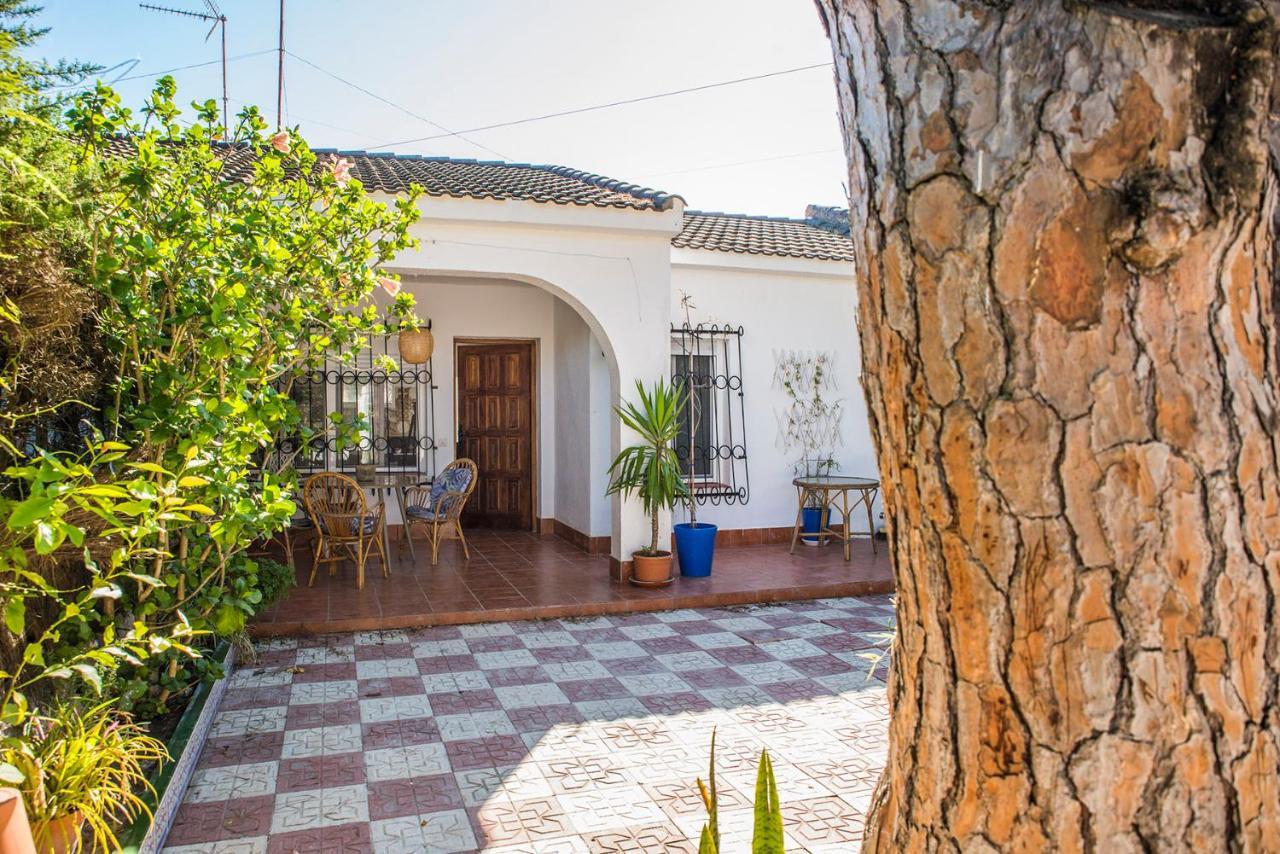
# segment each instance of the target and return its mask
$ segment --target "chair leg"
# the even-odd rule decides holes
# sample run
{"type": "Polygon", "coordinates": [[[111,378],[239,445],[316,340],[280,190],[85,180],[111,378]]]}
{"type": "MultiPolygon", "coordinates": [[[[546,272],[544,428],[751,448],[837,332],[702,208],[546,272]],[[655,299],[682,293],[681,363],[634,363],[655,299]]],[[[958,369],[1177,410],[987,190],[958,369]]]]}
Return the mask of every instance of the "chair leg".
{"type": "Polygon", "coordinates": [[[438,553],[440,541],[439,530],[438,523],[433,522],[430,537],[431,541],[432,559],[432,566],[438,565],[438,553]]]}
{"type": "Polygon", "coordinates": [[[312,566],[308,581],[308,587],[313,586],[319,566],[322,561],[321,556],[323,552],[325,540],[323,536],[317,533],[316,537],[312,544],[312,549],[313,555],[312,566]]]}
{"type": "Polygon", "coordinates": [[[469,560],[469,551],[464,533],[459,520],[455,520],[453,523],[454,528],[462,545],[465,559],[469,560]]]}
{"type": "Polygon", "coordinates": [[[372,543],[367,547],[365,547],[362,540],[356,542],[357,568],[357,583],[358,589],[363,590],[365,579],[365,568],[368,552],[372,547],[372,543]]]}
{"type": "Polygon", "coordinates": [[[382,538],[375,538],[375,542],[381,562],[382,577],[389,577],[389,569],[387,556],[387,552],[384,546],[382,538]]]}

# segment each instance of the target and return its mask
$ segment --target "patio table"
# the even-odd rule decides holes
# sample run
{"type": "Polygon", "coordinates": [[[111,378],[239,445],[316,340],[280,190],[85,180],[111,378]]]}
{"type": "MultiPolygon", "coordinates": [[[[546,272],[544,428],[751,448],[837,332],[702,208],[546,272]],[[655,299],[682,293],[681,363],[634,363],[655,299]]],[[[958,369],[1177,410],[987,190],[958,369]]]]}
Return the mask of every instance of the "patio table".
{"type": "Polygon", "coordinates": [[[851,561],[851,514],[861,504],[866,510],[873,553],[876,552],[872,507],[880,486],[879,481],[871,478],[844,476],[812,476],[793,479],[793,485],[797,488],[798,509],[790,550],[793,554],[803,526],[803,510],[810,499],[821,502],[820,506],[825,510],[835,507],[841,511],[843,518],[843,532],[837,532],[822,524],[820,515],[819,530],[813,533],[803,533],[807,537],[814,537],[823,542],[832,537],[841,538],[844,544],[844,561],[851,561]],[[850,498],[852,492],[854,497],[851,505],[850,498]]]}
{"type": "MultiPolygon", "coordinates": [[[[371,479],[365,480],[357,480],[358,485],[372,494],[382,504],[385,498],[394,497],[401,516],[404,537],[408,543],[411,558],[416,559],[412,539],[407,529],[404,495],[406,488],[416,485],[418,481],[418,476],[390,475],[378,475],[371,479]]],[[[390,555],[390,548],[388,527],[384,519],[383,530],[384,547],[386,555],[390,555]]]]}

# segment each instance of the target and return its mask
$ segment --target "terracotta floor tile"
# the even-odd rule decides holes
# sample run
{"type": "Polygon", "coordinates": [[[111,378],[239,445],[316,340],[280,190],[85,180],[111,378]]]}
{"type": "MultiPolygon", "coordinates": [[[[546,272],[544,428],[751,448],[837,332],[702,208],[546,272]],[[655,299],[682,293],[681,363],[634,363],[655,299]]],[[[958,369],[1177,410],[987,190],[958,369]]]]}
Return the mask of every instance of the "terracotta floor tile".
{"type": "MultiPolygon", "coordinates": [[[[853,560],[845,563],[840,547],[798,548],[792,556],[786,544],[719,548],[713,575],[702,579],[679,578],[669,587],[657,590],[636,588],[610,579],[608,557],[583,553],[564,540],[519,532],[472,536],[473,559],[464,561],[458,543],[446,543],[438,566],[431,566],[425,546],[419,544],[416,560],[394,542],[389,577],[384,579],[375,565],[369,569],[365,590],[355,590],[353,569],[345,563],[334,577],[322,572],[312,588],[298,587],[281,604],[256,618],[250,629],[260,635],[299,633],[328,625],[336,628],[369,627],[402,628],[419,625],[520,617],[635,613],[653,608],[694,607],[887,592],[893,583],[886,554],[873,555],[866,540],[853,543],[853,560]]],[[[298,574],[304,581],[309,571],[309,549],[298,549],[298,574]]],[[[851,628],[861,618],[851,615],[851,628]]]]}

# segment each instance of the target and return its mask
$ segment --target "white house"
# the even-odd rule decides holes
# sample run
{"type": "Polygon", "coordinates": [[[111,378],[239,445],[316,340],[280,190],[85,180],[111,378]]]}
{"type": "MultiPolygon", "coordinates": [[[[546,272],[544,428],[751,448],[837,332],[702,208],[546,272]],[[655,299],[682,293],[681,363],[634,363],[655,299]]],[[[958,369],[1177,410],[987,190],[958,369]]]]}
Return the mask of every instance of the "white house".
{"type": "Polygon", "coordinates": [[[825,392],[843,402],[839,442],[830,448],[844,473],[874,475],[875,465],[858,378],[852,253],[846,229],[821,208],[797,220],[690,211],[680,197],[561,167],[329,151],[354,161],[353,173],[373,195],[388,197],[417,183],[426,190],[415,232],[422,246],[398,257],[392,267],[416,299],[419,317],[430,321],[436,345],[431,363],[384,376],[374,369],[328,373],[313,410],[358,409],[370,416],[375,435],[360,460],[391,470],[430,474],[456,455],[476,458],[480,483],[468,511],[468,524],[554,531],[594,551],[610,552],[617,572],[647,539],[648,523],[635,501],[606,498],[607,470],[613,455],[628,441],[611,407],[634,393],[635,383],[690,372],[704,378],[703,411],[694,440],[700,519],[720,525],[722,542],[773,540],[796,519],[793,465],[802,453],[779,443],[779,420],[790,400],[774,382],[776,358],[787,352],[834,354],[835,388],[825,392]],[[681,294],[691,301],[689,333],[681,294]]]}

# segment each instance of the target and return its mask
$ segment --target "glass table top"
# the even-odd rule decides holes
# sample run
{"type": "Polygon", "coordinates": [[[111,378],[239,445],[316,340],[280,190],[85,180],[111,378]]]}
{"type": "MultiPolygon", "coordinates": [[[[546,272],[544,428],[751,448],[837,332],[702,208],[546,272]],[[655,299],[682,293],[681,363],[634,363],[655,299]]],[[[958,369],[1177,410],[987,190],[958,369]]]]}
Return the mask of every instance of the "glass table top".
{"type": "Polygon", "coordinates": [[[815,488],[846,489],[861,489],[866,490],[878,488],[880,482],[873,478],[846,476],[823,475],[819,476],[796,477],[792,484],[798,487],[815,488]]]}

